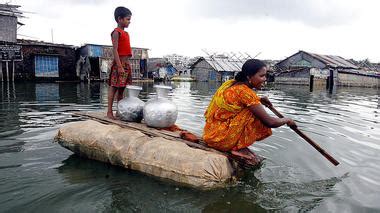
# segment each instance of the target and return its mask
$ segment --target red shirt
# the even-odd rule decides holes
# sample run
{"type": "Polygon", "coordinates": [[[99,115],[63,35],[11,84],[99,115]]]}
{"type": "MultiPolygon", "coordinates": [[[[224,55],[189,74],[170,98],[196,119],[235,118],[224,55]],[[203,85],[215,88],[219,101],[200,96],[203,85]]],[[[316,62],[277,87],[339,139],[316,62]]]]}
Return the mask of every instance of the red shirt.
{"type": "Polygon", "coordinates": [[[132,50],[130,44],[130,39],[129,34],[125,31],[119,28],[115,28],[115,31],[119,32],[118,49],[117,49],[119,56],[126,56],[131,57],[132,55],[132,50]]]}

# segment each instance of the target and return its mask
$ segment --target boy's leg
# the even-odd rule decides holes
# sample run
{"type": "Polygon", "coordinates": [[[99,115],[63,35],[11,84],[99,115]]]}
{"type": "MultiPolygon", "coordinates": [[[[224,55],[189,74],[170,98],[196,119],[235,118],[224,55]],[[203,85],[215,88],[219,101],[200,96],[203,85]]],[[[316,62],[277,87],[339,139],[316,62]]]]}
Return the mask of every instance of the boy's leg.
{"type": "Polygon", "coordinates": [[[115,95],[117,91],[117,88],[112,86],[109,86],[108,95],[108,106],[107,117],[111,119],[116,119],[113,114],[112,108],[115,95]]]}
{"type": "Polygon", "coordinates": [[[118,90],[117,101],[121,101],[119,100],[123,99],[123,95],[125,88],[126,87],[121,87],[116,90],[118,90]]]}

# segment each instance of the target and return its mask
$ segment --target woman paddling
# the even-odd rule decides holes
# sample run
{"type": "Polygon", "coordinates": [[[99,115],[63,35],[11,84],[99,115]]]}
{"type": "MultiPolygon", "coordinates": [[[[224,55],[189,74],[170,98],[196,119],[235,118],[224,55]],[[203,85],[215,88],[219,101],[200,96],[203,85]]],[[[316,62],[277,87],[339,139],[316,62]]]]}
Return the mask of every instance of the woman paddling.
{"type": "Polygon", "coordinates": [[[214,95],[205,113],[206,123],[204,130],[203,139],[209,146],[222,151],[230,151],[234,155],[251,159],[255,157],[247,148],[255,142],[262,140],[268,137],[272,134],[271,128],[276,128],[286,124],[290,126],[296,126],[295,122],[289,118],[278,118],[269,116],[262,105],[273,106],[267,97],[259,97],[253,89],[260,89],[266,80],[267,67],[262,61],[255,59],[250,59],[245,62],[242,68],[242,71],[237,74],[234,80],[227,81],[221,85],[214,95]]]}

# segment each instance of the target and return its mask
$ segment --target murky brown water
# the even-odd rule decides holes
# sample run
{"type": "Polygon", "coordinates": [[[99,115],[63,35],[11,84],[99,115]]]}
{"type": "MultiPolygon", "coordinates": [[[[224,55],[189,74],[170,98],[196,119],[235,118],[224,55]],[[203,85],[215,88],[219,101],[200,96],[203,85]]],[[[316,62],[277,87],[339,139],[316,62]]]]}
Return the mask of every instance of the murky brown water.
{"type": "MultiPolygon", "coordinates": [[[[380,117],[379,91],[375,89],[355,88],[337,88],[332,95],[321,89],[310,93],[308,87],[280,86],[271,87],[259,93],[269,96],[278,110],[298,121],[300,128],[342,163],[338,167],[334,167],[310,146],[289,129],[285,127],[274,129],[272,137],[262,142],[255,143],[251,148],[266,158],[265,164],[260,170],[249,172],[236,186],[212,191],[200,191],[180,186],[135,172],[97,162],[76,157],[69,151],[51,141],[61,124],[77,120],[70,115],[69,110],[101,110],[106,108],[107,86],[101,83],[85,84],[61,83],[26,83],[8,84],[4,81],[0,88],[1,101],[0,108],[0,212],[118,212],[132,211],[153,212],[262,212],[276,210],[294,212],[311,210],[317,212],[379,212],[380,208],[380,117]]],[[[178,125],[200,134],[204,124],[203,113],[219,84],[209,83],[172,83],[174,88],[171,98],[179,106],[178,125]]],[[[153,95],[152,84],[142,84],[144,90],[141,95],[142,100],[146,100],[153,95]]]]}

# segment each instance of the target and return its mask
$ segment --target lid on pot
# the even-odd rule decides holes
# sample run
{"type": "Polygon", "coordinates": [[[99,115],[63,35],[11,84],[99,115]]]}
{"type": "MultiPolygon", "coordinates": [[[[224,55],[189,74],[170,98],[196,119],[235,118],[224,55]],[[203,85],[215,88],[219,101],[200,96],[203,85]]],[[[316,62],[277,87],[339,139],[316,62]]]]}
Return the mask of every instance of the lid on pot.
{"type": "Polygon", "coordinates": [[[166,89],[170,90],[173,88],[171,86],[159,85],[154,85],[154,88],[162,89],[166,89]]]}
{"type": "Polygon", "coordinates": [[[125,87],[128,89],[137,90],[142,90],[142,87],[133,85],[129,85],[125,87]]]}

